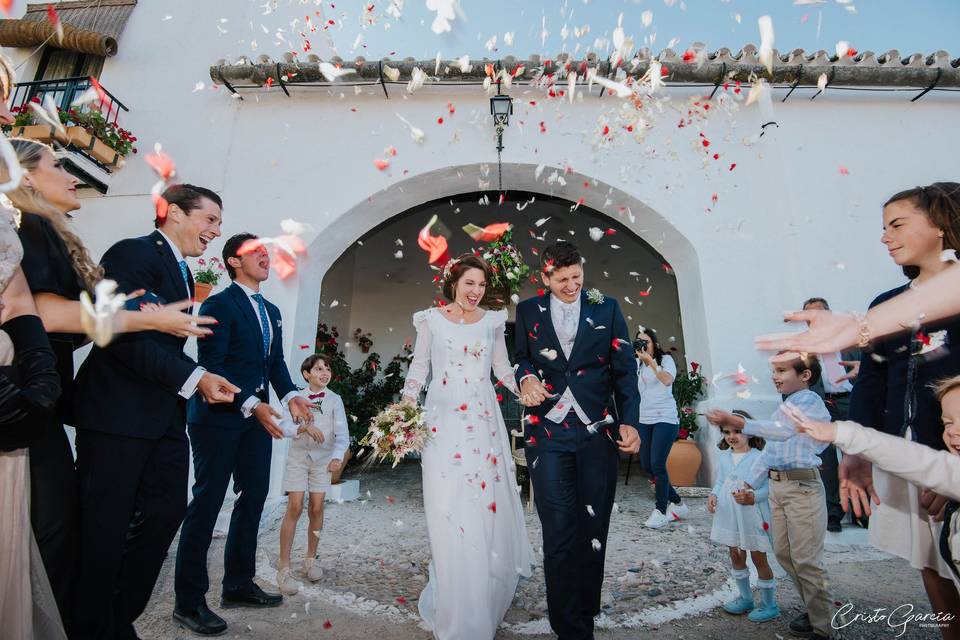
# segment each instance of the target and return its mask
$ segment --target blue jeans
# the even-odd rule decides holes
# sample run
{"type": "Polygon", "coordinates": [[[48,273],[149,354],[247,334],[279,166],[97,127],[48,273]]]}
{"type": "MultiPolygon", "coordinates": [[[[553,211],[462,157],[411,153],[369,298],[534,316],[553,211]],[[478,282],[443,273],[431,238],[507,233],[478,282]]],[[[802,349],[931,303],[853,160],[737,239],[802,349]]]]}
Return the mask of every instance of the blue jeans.
{"type": "Polygon", "coordinates": [[[666,461],[679,430],[679,424],[657,423],[652,425],[644,424],[639,424],[639,431],[641,442],[639,453],[641,467],[652,475],[656,481],[655,492],[656,508],[662,513],[666,513],[668,501],[677,505],[682,501],[670,483],[666,467],[666,461]]]}

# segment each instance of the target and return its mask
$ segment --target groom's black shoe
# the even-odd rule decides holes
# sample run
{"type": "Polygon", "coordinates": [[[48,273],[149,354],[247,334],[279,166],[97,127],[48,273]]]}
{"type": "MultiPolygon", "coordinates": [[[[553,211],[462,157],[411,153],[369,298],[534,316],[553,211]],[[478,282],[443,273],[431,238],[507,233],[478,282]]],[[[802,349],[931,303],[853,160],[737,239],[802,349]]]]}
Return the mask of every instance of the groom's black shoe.
{"type": "Polygon", "coordinates": [[[225,608],[248,607],[256,608],[275,607],[280,605],[283,599],[281,594],[265,593],[258,585],[252,583],[242,590],[232,591],[223,590],[221,600],[221,607],[225,608]]]}
{"type": "Polygon", "coordinates": [[[191,612],[182,610],[176,606],[173,613],[173,621],[180,626],[200,635],[210,636],[223,634],[227,629],[227,623],[221,618],[210,610],[204,602],[197,609],[191,612]]]}

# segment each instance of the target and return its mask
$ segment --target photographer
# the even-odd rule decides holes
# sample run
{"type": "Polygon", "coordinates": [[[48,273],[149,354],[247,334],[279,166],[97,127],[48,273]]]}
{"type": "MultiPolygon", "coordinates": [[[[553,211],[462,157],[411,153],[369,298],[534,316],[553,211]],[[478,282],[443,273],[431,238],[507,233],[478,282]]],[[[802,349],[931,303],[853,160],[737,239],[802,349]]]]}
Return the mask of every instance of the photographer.
{"type": "Polygon", "coordinates": [[[677,371],[675,362],[669,354],[664,354],[654,331],[641,327],[638,331],[633,344],[638,364],[638,383],[641,401],[640,406],[639,427],[641,442],[639,454],[641,466],[651,474],[655,481],[656,506],[644,526],[656,529],[664,526],[688,514],[688,509],[670,483],[666,461],[679,430],[679,412],[671,389],[677,371]]]}

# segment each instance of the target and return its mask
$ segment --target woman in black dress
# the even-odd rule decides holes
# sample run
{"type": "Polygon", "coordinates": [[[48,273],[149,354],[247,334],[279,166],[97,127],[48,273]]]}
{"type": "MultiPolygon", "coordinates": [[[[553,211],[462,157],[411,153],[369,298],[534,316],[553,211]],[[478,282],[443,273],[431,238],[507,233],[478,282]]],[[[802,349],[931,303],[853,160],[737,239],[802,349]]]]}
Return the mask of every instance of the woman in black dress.
{"type": "MultiPolygon", "coordinates": [[[[78,237],[68,227],[67,214],[81,207],[76,191],[76,179],[65,170],[51,148],[35,141],[13,138],[10,142],[25,173],[18,188],[6,194],[22,214],[19,231],[24,250],[22,268],[56,356],[62,390],[56,413],[35,426],[36,433],[30,446],[31,518],[38,544],[66,627],[70,629],[70,597],[78,553],[78,489],[71,447],[63,425],[70,423],[73,381],[73,351],[87,342],[81,323],[80,293],[86,291],[91,294],[103,274],[78,237]]],[[[182,311],[191,305],[189,300],[146,312],[120,311],[116,318],[117,331],[155,330],[182,336],[200,336],[208,334],[210,330],[198,325],[209,324],[213,319],[194,318],[182,311]]],[[[4,181],[10,178],[5,166],[0,172],[4,181]]]]}
{"type": "MultiPolygon", "coordinates": [[[[931,387],[934,382],[960,373],[960,318],[923,325],[919,331],[893,337],[877,343],[871,352],[864,352],[859,373],[852,392],[849,419],[884,432],[908,438],[938,450],[945,449],[940,407],[931,387]]],[[[873,483],[880,502],[871,519],[869,529],[871,545],[905,559],[920,572],[934,612],[960,612],[960,597],[951,579],[951,571],[938,552],[939,526],[929,519],[941,511],[947,501],[874,468],[856,455],[843,457],[840,475],[843,492],[852,499],[856,513],[873,483]]],[[[910,283],[880,294],[869,306],[873,307],[911,289],[923,288],[928,280],[957,260],[956,250],[960,248],[960,184],[942,182],[897,193],[886,202],[883,213],[884,233],[882,239],[895,263],[901,266],[910,283]]],[[[958,621],[941,630],[945,638],[957,632],[958,621]]]]}

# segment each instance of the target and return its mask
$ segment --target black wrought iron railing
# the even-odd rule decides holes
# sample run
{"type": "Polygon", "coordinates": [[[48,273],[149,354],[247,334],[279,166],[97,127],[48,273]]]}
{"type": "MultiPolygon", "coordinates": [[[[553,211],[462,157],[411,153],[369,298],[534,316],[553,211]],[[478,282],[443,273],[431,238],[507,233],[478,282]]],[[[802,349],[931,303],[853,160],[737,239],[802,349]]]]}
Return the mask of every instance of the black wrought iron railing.
{"type": "MultiPolygon", "coordinates": [[[[75,77],[70,78],[25,82],[20,82],[15,86],[11,99],[10,105],[11,109],[24,106],[36,97],[43,103],[46,95],[51,95],[57,107],[64,111],[71,109],[74,102],[86,91],[91,87],[90,77],[75,77]]],[[[108,91],[104,88],[104,94],[108,100],[99,106],[100,110],[107,122],[118,123],[120,111],[130,111],[127,107],[108,91]]]]}

